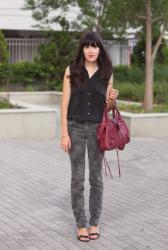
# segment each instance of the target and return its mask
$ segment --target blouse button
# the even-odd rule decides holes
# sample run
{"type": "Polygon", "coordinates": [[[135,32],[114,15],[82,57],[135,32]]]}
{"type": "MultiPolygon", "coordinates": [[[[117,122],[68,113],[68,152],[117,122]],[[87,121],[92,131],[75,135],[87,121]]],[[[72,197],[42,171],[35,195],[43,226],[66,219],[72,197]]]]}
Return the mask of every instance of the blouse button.
{"type": "Polygon", "coordinates": [[[88,115],[90,115],[90,112],[88,112],[88,115]]]}
{"type": "Polygon", "coordinates": [[[88,95],[91,95],[91,92],[88,92],[88,95]]]}
{"type": "Polygon", "coordinates": [[[88,102],[88,105],[90,105],[90,102],[88,102]]]}

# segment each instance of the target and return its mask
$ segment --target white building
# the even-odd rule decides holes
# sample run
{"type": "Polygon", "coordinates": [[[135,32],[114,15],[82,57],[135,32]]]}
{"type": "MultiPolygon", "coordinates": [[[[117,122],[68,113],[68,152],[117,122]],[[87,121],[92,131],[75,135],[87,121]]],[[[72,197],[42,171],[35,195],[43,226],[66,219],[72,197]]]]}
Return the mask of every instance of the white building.
{"type": "MultiPolygon", "coordinates": [[[[36,27],[37,22],[33,19],[31,15],[31,11],[26,10],[22,10],[25,2],[24,0],[5,0],[7,1],[0,0],[0,28],[4,33],[7,40],[10,54],[10,60],[9,58],[10,63],[14,63],[18,61],[26,60],[31,62],[36,54],[37,56],[37,48],[39,44],[46,42],[46,38],[44,38],[43,31],[36,27]]],[[[105,41],[105,44],[113,61],[113,65],[124,64],[130,64],[130,56],[132,45],[136,42],[135,37],[135,32],[132,30],[128,30],[128,40],[119,42],[113,41],[105,41]]],[[[72,20],[78,13],[77,9],[73,8],[68,14],[68,19],[72,20]]],[[[58,25],[53,25],[52,28],[58,31],[62,28],[58,25]]]]}

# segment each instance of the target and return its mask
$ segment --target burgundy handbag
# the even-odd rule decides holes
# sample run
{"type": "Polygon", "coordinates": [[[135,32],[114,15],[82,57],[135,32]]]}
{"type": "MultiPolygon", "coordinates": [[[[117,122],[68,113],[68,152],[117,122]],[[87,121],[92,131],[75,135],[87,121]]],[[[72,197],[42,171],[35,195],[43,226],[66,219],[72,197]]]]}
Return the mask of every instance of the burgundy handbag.
{"type": "MultiPolygon", "coordinates": [[[[107,104],[105,104],[103,115],[102,122],[98,125],[96,133],[97,133],[97,138],[100,149],[103,151],[116,149],[117,151],[118,164],[119,172],[119,177],[121,177],[120,165],[119,162],[118,149],[123,150],[125,146],[129,141],[130,143],[130,137],[129,130],[117,107],[117,105],[115,101],[112,110],[112,119],[109,117],[107,109],[107,104]]],[[[107,161],[104,156],[104,162],[106,174],[107,175],[106,167],[108,167],[110,173],[110,177],[112,174],[109,166],[107,161]]]]}

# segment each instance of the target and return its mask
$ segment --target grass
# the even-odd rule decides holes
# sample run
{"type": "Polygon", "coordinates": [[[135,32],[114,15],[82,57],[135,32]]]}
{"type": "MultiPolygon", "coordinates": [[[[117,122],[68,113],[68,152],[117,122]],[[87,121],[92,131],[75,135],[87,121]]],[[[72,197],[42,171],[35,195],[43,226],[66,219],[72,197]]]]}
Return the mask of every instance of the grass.
{"type": "MultiPolygon", "coordinates": [[[[144,92],[144,87],[142,84],[126,82],[119,82],[115,81],[114,84],[114,88],[118,89],[119,91],[119,99],[122,100],[129,101],[133,101],[142,103],[143,102],[144,92]]],[[[156,82],[154,84],[154,101],[155,105],[154,105],[152,113],[155,112],[168,112],[168,83],[166,82],[162,83],[156,82]]],[[[143,109],[142,105],[130,104],[124,104],[118,103],[119,107],[121,111],[123,111],[135,113],[145,113],[144,109],[143,109]]],[[[25,88],[21,90],[30,91],[50,90],[45,85],[35,84],[37,85],[32,84],[28,84],[28,85],[23,87],[25,88]]],[[[7,100],[2,100],[2,98],[0,98],[0,109],[2,109],[20,108],[13,105],[7,100]]],[[[52,82],[52,89],[54,85],[54,90],[58,91],[62,91],[62,84],[55,84],[55,86],[52,82]]],[[[0,88],[0,91],[3,91],[3,88],[0,88]]]]}
{"type": "Polygon", "coordinates": [[[13,108],[13,105],[6,99],[1,97],[0,100],[0,109],[9,109],[13,108]]]}
{"type": "Polygon", "coordinates": [[[16,105],[12,105],[9,101],[9,100],[3,97],[0,97],[0,109],[10,109],[23,108],[21,107],[16,105]]]}
{"type": "MultiPolygon", "coordinates": [[[[145,112],[143,107],[142,105],[130,104],[124,104],[118,103],[119,110],[122,111],[136,113],[148,113],[146,112],[145,112]]],[[[168,112],[168,104],[155,104],[153,107],[153,111],[149,113],[161,113],[168,112]]]]}
{"type": "MultiPolygon", "coordinates": [[[[116,82],[118,81],[114,82],[114,88],[118,89],[119,91],[119,99],[124,100],[139,102],[142,102],[144,98],[144,85],[142,84],[126,82],[116,82]]],[[[159,82],[155,82],[153,88],[153,95],[154,103],[157,104],[168,104],[168,82],[164,82],[160,83],[159,82]]]]}

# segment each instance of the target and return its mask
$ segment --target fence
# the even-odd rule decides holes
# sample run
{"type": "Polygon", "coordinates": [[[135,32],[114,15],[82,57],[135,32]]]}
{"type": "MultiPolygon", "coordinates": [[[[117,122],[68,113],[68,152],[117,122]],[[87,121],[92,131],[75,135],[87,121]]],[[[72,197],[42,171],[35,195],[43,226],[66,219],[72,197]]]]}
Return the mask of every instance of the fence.
{"type": "MultiPolygon", "coordinates": [[[[38,55],[38,46],[43,43],[46,43],[50,40],[46,38],[7,38],[8,47],[9,51],[9,63],[15,63],[21,61],[27,61],[32,62],[34,58],[34,57],[38,55]]],[[[128,45],[128,41],[121,42],[119,41],[110,41],[105,39],[104,44],[112,60],[114,66],[115,65],[120,65],[118,64],[129,65],[130,63],[131,47],[132,46],[128,45]]]]}
{"type": "Polygon", "coordinates": [[[131,51],[129,46],[128,45],[128,41],[106,41],[108,40],[104,41],[104,44],[112,60],[113,65],[129,65],[130,63],[130,53],[131,51]]]}
{"type": "Polygon", "coordinates": [[[45,43],[49,40],[48,39],[42,38],[7,38],[6,41],[7,39],[9,54],[9,63],[15,63],[21,61],[27,61],[32,62],[34,58],[34,57],[38,55],[38,46],[43,43],[45,43]]]}

